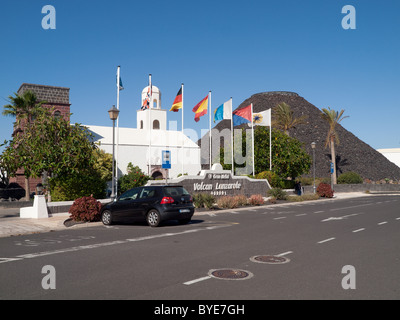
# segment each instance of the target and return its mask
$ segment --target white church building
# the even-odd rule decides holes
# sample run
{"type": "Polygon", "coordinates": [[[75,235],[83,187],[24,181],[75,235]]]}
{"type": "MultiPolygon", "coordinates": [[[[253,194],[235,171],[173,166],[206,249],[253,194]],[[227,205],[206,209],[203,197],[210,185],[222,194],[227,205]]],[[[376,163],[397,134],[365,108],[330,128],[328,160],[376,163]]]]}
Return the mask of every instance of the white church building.
{"type": "MultiPolygon", "coordinates": [[[[127,173],[127,167],[130,162],[155,179],[160,179],[171,178],[175,178],[180,174],[197,175],[201,169],[201,154],[199,146],[181,131],[167,130],[167,110],[161,109],[161,94],[160,89],[153,85],[152,88],[152,100],[149,109],[137,111],[137,124],[136,128],[123,128],[115,129],[116,135],[115,155],[118,163],[118,178],[127,173]],[[171,169],[167,170],[162,168],[162,151],[169,150],[170,152],[171,169]]],[[[99,148],[110,154],[112,153],[113,134],[112,127],[85,125],[94,136],[95,141],[100,143],[99,148]]],[[[148,86],[142,90],[141,98],[142,104],[145,99],[148,91],[148,86]]]]}

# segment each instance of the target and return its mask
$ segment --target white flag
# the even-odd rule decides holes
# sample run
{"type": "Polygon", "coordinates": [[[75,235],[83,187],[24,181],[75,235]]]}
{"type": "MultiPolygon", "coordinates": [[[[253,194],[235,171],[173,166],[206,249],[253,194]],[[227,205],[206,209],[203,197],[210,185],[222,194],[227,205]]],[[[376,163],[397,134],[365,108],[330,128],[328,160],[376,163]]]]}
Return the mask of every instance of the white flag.
{"type": "Polygon", "coordinates": [[[271,126],[271,109],[268,109],[268,110],[261,112],[257,113],[253,113],[253,123],[254,125],[267,126],[271,126]]]}

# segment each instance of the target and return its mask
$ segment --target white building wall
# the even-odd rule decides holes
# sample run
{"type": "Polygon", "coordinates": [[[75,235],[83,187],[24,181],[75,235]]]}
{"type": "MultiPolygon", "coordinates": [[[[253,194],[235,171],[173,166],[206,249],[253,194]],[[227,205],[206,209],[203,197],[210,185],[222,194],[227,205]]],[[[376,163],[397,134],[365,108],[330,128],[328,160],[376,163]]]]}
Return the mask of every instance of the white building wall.
{"type": "MultiPolygon", "coordinates": [[[[163,150],[171,150],[171,168],[169,171],[169,177],[172,178],[176,177],[183,172],[192,175],[197,175],[201,170],[200,160],[201,154],[200,147],[180,131],[154,130],[145,130],[125,128],[119,128],[119,135],[118,160],[119,177],[127,173],[127,166],[130,162],[135,166],[139,166],[144,173],[149,174],[149,155],[151,159],[152,170],[156,166],[160,167],[162,165],[161,154],[163,150]],[[151,148],[149,148],[149,141],[151,135],[151,148]]],[[[90,131],[94,134],[95,141],[100,143],[99,148],[112,155],[112,127],[91,126],[87,126],[90,131]]],[[[117,146],[115,150],[117,155],[117,146]]]]}
{"type": "Polygon", "coordinates": [[[387,159],[399,167],[400,167],[400,148],[391,148],[387,149],[378,149],[377,151],[384,155],[387,159]]]}

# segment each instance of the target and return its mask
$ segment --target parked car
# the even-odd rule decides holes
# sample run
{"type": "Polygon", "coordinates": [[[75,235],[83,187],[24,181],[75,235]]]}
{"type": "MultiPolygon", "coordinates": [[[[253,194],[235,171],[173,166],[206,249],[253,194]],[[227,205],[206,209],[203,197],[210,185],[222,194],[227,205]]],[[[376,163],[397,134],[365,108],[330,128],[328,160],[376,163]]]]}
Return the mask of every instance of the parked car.
{"type": "Polygon", "coordinates": [[[131,189],[122,194],[117,200],[107,204],[101,209],[101,218],[104,225],[110,225],[118,221],[146,221],[149,226],[154,227],[158,227],[163,221],[170,220],[178,220],[179,223],[186,224],[190,222],[194,212],[194,208],[192,196],[181,186],[173,186],[163,185],[161,186],[151,186],[139,187],[131,189]]]}

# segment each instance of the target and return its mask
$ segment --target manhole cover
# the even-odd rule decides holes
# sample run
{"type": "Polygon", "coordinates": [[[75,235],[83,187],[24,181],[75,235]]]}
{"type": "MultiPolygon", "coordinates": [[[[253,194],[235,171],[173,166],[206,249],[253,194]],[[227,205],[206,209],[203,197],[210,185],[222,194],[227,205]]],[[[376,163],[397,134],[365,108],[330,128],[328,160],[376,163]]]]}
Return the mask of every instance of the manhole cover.
{"type": "Polygon", "coordinates": [[[287,258],[282,256],[264,255],[258,255],[260,256],[255,256],[250,258],[251,261],[253,262],[271,264],[282,264],[286,263],[290,261],[291,260],[287,258]]]}
{"type": "Polygon", "coordinates": [[[210,276],[218,279],[229,280],[245,280],[250,278],[254,275],[250,272],[245,270],[233,269],[216,269],[214,270],[210,270],[208,274],[210,276]]]}

